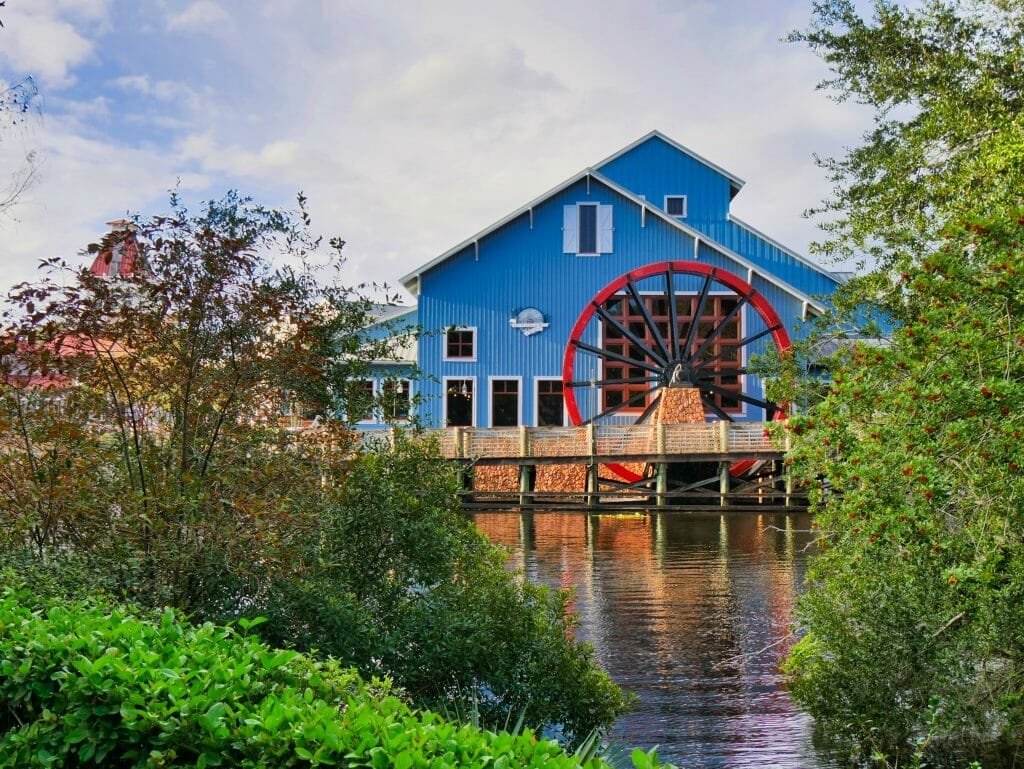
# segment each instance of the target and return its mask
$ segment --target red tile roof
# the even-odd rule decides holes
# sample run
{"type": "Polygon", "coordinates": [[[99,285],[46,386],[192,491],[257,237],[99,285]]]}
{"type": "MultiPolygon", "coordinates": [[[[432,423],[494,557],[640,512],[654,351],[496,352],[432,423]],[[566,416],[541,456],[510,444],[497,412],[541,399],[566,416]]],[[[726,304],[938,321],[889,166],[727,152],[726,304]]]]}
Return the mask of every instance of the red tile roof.
{"type": "Polygon", "coordinates": [[[139,246],[136,239],[132,223],[126,220],[116,220],[107,223],[112,229],[110,246],[102,250],[96,257],[91,265],[90,270],[94,275],[102,277],[129,277],[144,268],[144,260],[139,246]]]}

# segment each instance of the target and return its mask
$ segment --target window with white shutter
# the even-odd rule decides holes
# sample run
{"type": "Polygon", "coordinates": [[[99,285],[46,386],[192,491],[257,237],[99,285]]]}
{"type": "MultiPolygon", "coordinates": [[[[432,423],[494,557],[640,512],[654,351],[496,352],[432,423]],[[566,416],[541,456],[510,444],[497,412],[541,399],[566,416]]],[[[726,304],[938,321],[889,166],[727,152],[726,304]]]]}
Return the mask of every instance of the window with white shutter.
{"type": "Polygon", "coordinates": [[[613,252],[613,206],[593,203],[579,203],[563,207],[563,253],[582,255],[595,255],[613,252]]]}

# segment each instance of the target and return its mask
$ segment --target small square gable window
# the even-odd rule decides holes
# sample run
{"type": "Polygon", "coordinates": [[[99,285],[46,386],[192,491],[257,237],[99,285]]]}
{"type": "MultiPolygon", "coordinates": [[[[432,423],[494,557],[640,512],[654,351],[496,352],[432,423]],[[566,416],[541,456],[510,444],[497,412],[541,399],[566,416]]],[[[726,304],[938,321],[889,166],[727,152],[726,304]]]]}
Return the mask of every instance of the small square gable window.
{"type": "Polygon", "coordinates": [[[687,196],[683,195],[667,195],[665,198],[665,211],[670,215],[679,218],[686,218],[687,214],[687,196]]]}
{"type": "Polygon", "coordinates": [[[611,205],[591,203],[580,203],[564,206],[563,233],[563,253],[582,255],[594,255],[613,252],[613,228],[612,221],[613,209],[611,205]]]}

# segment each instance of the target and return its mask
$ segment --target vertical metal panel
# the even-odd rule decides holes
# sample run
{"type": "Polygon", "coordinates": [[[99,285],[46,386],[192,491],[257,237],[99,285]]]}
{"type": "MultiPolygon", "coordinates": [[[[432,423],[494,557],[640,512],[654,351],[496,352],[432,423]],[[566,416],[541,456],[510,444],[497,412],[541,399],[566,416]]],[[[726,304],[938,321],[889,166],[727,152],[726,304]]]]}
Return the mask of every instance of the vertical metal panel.
{"type": "MultiPolygon", "coordinates": [[[[425,401],[421,411],[426,425],[441,426],[443,377],[476,376],[475,424],[488,425],[486,383],[493,377],[522,377],[522,411],[526,424],[532,424],[536,411],[534,377],[559,377],[565,348],[573,325],[585,306],[610,281],[640,265],[669,260],[694,260],[694,239],[657,217],[649,216],[642,227],[640,207],[597,182],[584,180],[543,202],[422,275],[418,323],[426,331],[419,344],[419,365],[427,375],[418,388],[425,401]],[[563,253],[563,206],[589,202],[613,207],[614,252],[582,257],[563,253]],[[477,358],[475,362],[443,361],[444,330],[452,325],[477,328],[477,358]],[[530,306],[541,310],[549,327],[529,337],[508,324],[517,312],[530,306]]],[[[765,239],[727,219],[730,190],[728,179],[660,140],[655,138],[603,167],[602,172],[660,206],[664,194],[688,195],[688,224],[758,265],[760,269],[812,295],[827,295],[835,288],[835,283],[765,239]]],[[[793,335],[797,334],[803,303],[757,275],[753,283],[773,305],[793,335]]],[[[748,279],[743,267],[702,240],[697,258],[748,279]]],[[[699,291],[699,281],[679,276],[675,287],[681,291],[699,291]]],[[[756,313],[747,313],[747,333],[756,331],[756,313]]],[[[749,381],[751,394],[761,396],[760,383],[749,381]]],[[[760,418],[755,408],[749,418],[760,418]]],[[[761,352],[767,341],[754,347],[761,352]]]]}

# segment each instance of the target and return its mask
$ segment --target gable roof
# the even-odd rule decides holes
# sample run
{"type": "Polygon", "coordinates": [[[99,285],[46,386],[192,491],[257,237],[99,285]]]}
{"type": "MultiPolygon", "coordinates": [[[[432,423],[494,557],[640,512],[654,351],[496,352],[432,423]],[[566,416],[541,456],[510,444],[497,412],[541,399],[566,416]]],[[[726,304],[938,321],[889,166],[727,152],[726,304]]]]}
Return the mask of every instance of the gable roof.
{"type": "MultiPolygon", "coordinates": [[[[652,138],[658,138],[720,173],[728,179],[734,195],[745,182],[740,178],[705,159],[655,130],[601,161],[596,167],[589,167],[570,177],[481,231],[459,243],[400,279],[400,283],[414,295],[418,294],[417,283],[420,277],[470,246],[476,244],[497,230],[588,177],[620,195],[680,231],[695,239],[695,246],[704,243],[746,269],[749,277],[756,274],[803,302],[806,307],[812,307],[822,313],[825,308],[822,303],[707,235],[682,222],[648,201],[605,176],[596,169],[609,163],[652,138]]],[[[778,246],[783,252],[837,284],[837,278],[822,267],[788,249],[778,246]]],[[[746,225],[758,237],[765,237],[746,225]]]]}
{"type": "Polygon", "coordinates": [[[652,139],[659,139],[678,151],[688,156],[726,178],[730,184],[730,199],[736,195],[745,184],[744,180],[727,170],[656,130],[652,131],[594,165],[593,169],[600,169],[632,151],[652,139]]]}
{"type": "MultiPolygon", "coordinates": [[[[640,207],[675,228],[695,239],[695,251],[702,242],[722,255],[746,269],[748,273],[747,280],[755,274],[822,313],[826,309],[822,303],[761,267],[752,261],[681,221],[654,205],[599,173],[595,171],[590,171],[591,178],[633,202],[640,207]]],[[[806,263],[834,282],[838,283],[834,276],[822,268],[808,262],[806,263]]]]}

